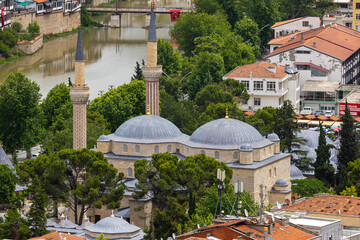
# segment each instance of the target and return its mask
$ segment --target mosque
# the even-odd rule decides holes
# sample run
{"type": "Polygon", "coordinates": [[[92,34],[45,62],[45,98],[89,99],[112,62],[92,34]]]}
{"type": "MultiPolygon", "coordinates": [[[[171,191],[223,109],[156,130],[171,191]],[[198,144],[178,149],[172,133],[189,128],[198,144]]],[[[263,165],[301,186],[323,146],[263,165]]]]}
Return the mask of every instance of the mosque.
{"type": "MultiPolygon", "coordinates": [[[[157,65],[157,42],[155,24],[155,16],[152,5],[147,47],[147,65],[143,67],[143,72],[146,82],[146,114],[132,118],[120,125],[114,133],[100,136],[97,141],[97,151],[102,152],[109,162],[120,171],[124,172],[126,189],[122,202],[121,209],[118,213],[124,212],[132,223],[142,228],[149,227],[152,205],[151,196],[138,200],[132,198],[132,192],[136,190],[135,184],[137,181],[134,176],[134,164],[136,160],[143,159],[151,160],[151,154],[165,152],[177,155],[180,159],[197,154],[204,154],[217,160],[226,163],[233,171],[232,183],[239,181],[243,182],[244,191],[250,191],[255,201],[260,202],[260,192],[263,191],[265,197],[264,203],[274,205],[278,202],[282,203],[287,199],[291,199],[290,166],[290,154],[280,152],[280,138],[275,134],[270,134],[266,137],[262,136],[255,128],[248,124],[238,120],[230,118],[227,114],[224,118],[215,120],[201,126],[190,136],[184,134],[171,122],[159,116],[159,81],[162,71],[161,66],[157,65]]],[[[85,83],[84,74],[84,60],[81,36],[81,31],[79,35],[76,55],[75,84],[71,89],[71,94],[74,104],[74,149],[86,148],[86,106],[89,90],[85,83]]],[[[110,215],[105,209],[93,209],[88,211],[89,218],[95,222],[110,215]]]]}

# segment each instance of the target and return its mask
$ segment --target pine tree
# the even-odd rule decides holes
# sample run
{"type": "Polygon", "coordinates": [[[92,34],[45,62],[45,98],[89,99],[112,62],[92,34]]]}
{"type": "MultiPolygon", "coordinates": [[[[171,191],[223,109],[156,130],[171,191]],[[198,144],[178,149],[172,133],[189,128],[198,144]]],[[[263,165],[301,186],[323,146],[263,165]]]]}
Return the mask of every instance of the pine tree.
{"type": "Polygon", "coordinates": [[[326,143],[325,133],[322,127],[322,126],[321,122],[319,126],[320,128],[320,132],[318,140],[318,146],[316,150],[316,154],[317,154],[316,160],[313,166],[315,167],[315,177],[320,180],[324,182],[327,187],[333,186],[334,184],[334,174],[335,170],[333,166],[331,165],[330,160],[329,161],[331,154],[329,149],[333,147],[334,146],[326,143]]]}
{"type": "Polygon", "coordinates": [[[348,184],[347,171],[348,173],[348,163],[355,160],[359,157],[358,142],[356,136],[356,132],[352,116],[351,115],[346,101],[345,111],[345,115],[341,118],[343,122],[341,126],[343,128],[339,132],[340,138],[340,148],[338,156],[337,181],[337,192],[342,192],[348,184]]]}
{"type": "MultiPolygon", "coordinates": [[[[141,67],[140,66],[139,62],[136,61],[135,72],[133,76],[131,77],[131,81],[136,80],[142,80],[144,79],[141,67]]],[[[144,67],[144,61],[143,59],[143,64],[142,64],[144,67]]]]}

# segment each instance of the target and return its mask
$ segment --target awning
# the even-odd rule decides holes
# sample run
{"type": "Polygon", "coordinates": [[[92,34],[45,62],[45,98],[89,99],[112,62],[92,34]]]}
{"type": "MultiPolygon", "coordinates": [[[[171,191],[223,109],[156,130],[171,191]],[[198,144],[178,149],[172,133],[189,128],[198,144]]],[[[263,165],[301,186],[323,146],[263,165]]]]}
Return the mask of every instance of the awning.
{"type": "Polygon", "coordinates": [[[307,124],[311,121],[309,120],[305,119],[307,120],[303,119],[300,119],[296,121],[300,124],[307,124]]]}
{"type": "Polygon", "coordinates": [[[330,71],[326,69],[321,67],[322,66],[318,66],[314,64],[305,62],[295,62],[294,65],[307,65],[315,68],[325,72],[326,72],[330,71]]]}
{"type": "Polygon", "coordinates": [[[319,125],[319,122],[322,122],[318,120],[313,120],[309,122],[308,125],[319,125]]]}
{"type": "Polygon", "coordinates": [[[335,94],[336,89],[339,87],[339,82],[337,81],[323,81],[311,80],[307,80],[304,84],[301,90],[303,92],[322,92],[331,93],[335,94]]]}
{"type": "Polygon", "coordinates": [[[333,121],[323,121],[322,125],[325,126],[329,127],[333,125],[335,122],[333,121]]]}

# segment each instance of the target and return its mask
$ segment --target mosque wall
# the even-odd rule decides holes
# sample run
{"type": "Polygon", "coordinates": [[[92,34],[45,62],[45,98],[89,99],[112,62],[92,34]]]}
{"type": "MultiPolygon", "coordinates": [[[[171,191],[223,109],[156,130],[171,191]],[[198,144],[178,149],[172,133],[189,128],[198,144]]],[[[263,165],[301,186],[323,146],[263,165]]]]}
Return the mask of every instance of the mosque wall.
{"type": "Polygon", "coordinates": [[[116,159],[108,158],[108,162],[114,166],[119,172],[123,172],[124,173],[124,177],[130,178],[134,178],[134,165],[135,161],[134,160],[124,159],[116,159]],[[131,168],[131,172],[130,170],[131,168]]]}
{"type": "Polygon", "coordinates": [[[149,228],[150,226],[150,222],[152,211],[152,201],[148,200],[149,201],[142,201],[130,200],[130,222],[139,227],[142,229],[149,228]]]}

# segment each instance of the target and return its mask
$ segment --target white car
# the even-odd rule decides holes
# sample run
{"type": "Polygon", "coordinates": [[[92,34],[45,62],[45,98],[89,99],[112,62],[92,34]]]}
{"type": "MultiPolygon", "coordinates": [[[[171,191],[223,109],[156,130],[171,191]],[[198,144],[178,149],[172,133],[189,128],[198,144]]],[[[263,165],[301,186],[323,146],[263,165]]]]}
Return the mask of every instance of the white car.
{"type": "Polygon", "coordinates": [[[326,110],[324,116],[327,117],[332,117],[333,116],[333,112],[331,110],[327,110],[327,112],[326,110]]]}
{"type": "Polygon", "coordinates": [[[313,111],[311,107],[303,107],[303,108],[300,113],[302,115],[308,115],[313,113],[313,111]]]}

